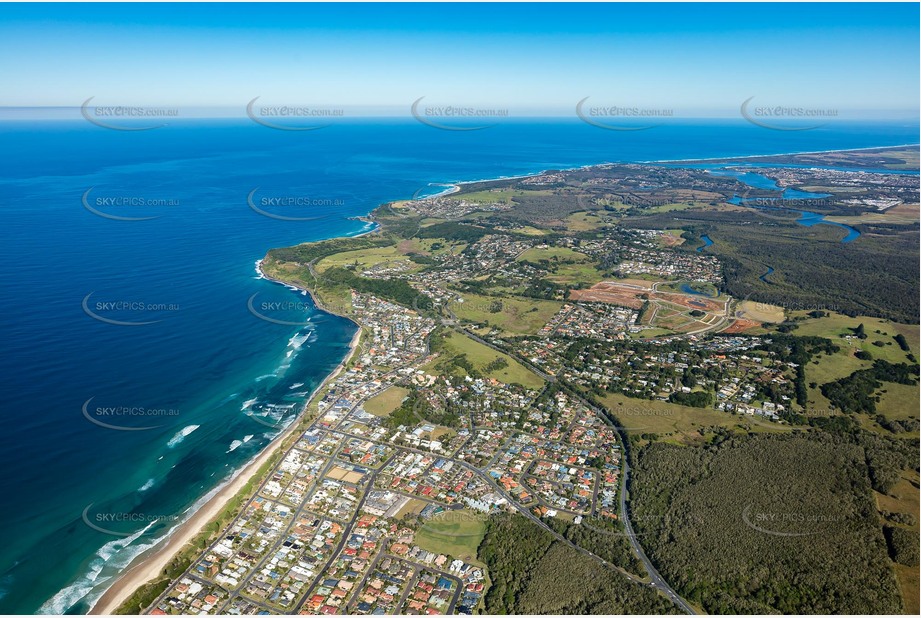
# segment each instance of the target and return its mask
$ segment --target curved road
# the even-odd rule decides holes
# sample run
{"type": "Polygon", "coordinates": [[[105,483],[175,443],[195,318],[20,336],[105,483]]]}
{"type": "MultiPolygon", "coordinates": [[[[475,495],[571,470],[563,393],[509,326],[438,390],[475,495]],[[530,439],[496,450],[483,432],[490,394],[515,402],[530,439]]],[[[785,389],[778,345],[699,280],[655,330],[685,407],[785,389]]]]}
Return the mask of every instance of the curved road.
{"type": "MultiPolygon", "coordinates": [[[[631,523],[627,506],[627,488],[630,469],[627,452],[629,442],[623,428],[615,426],[624,448],[622,462],[620,505],[625,532],[631,546],[649,574],[651,580],[650,585],[656,588],[686,613],[694,615],[698,612],[684,599],[674,591],[658,572],[649,559],[637,539],[631,523]]],[[[477,342],[510,356],[550,383],[556,380],[513,352],[501,348],[479,337],[457,324],[455,315],[447,309],[453,320],[452,325],[477,342]]],[[[559,539],[568,544],[583,554],[599,560],[607,566],[611,566],[594,554],[572,543],[556,533],[526,509],[523,511],[519,509],[522,514],[551,532],[559,539]]],[[[569,393],[591,409],[603,419],[609,421],[608,417],[570,388],[566,388],[569,393]]],[[[487,480],[504,495],[500,488],[489,476],[485,475],[487,480]]],[[[617,569],[634,581],[639,581],[622,570],[617,569]]]]}
{"type": "Polygon", "coordinates": [[[692,615],[698,613],[682,597],[677,594],[661,576],[649,560],[637,539],[632,526],[627,508],[626,498],[627,490],[627,481],[629,474],[629,463],[625,451],[622,460],[622,477],[620,497],[620,509],[623,516],[622,521],[628,541],[648,572],[653,586],[657,588],[674,603],[687,613],[692,615]]]}

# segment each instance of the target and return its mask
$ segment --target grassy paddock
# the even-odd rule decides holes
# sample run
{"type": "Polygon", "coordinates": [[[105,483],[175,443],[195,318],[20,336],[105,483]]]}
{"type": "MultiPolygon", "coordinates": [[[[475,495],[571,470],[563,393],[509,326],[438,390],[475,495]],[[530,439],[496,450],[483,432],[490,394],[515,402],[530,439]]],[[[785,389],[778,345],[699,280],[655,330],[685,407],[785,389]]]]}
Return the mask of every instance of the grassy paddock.
{"type": "Polygon", "coordinates": [[[632,398],[618,394],[608,394],[600,400],[614,414],[629,433],[636,435],[656,433],[660,440],[682,443],[693,443],[705,437],[707,428],[715,426],[751,432],[790,432],[790,426],[752,417],[735,415],[710,408],[697,408],[659,401],[632,398]]]}
{"type": "Polygon", "coordinates": [[[425,550],[454,557],[467,561],[476,561],[477,549],[485,534],[486,526],[484,515],[466,510],[444,512],[428,520],[417,533],[415,539],[416,543],[425,550]]]}
{"type": "Polygon", "coordinates": [[[397,409],[409,393],[409,390],[398,386],[392,386],[381,393],[367,400],[363,405],[364,409],[368,412],[376,416],[382,417],[389,416],[393,411],[397,409]]]}
{"type": "MultiPolygon", "coordinates": [[[[444,358],[434,360],[432,365],[443,363],[445,359],[464,354],[476,370],[486,374],[484,367],[498,358],[503,358],[508,363],[505,368],[490,372],[489,376],[506,383],[515,383],[533,389],[540,389],[543,385],[543,380],[506,354],[498,352],[459,333],[453,331],[446,336],[441,344],[444,358]]],[[[433,365],[425,368],[430,372],[434,372],[433,365]]]]}
{"type": "Polygon", "coordinates": [[[521,335],[536,334],[561,307],[562,303],[554,301],[509,297],[494,297],[465,293],[463,303],[456,302],[451,304],[451,309],[459,318],[478,323],[487,323],[511,335],[521,335]],[[501,310],[493,311],[501,302],[501,310]]]}

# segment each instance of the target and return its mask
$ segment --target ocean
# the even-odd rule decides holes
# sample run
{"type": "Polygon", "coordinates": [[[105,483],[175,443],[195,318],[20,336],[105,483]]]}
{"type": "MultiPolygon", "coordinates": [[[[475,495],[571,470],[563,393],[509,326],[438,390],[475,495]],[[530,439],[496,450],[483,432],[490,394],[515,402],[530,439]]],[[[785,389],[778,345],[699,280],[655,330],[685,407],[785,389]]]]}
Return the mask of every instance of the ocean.
{"type": "Polygon", "coordinates": [[[371,225],[359,219],[382,202],[438,192],[440,183],[475,180],[606,162],[704,158],[898,145],[917,142],[917,123],[835,123],[807,132],[772,131],[734,120],[676,122],[642,131],[606,131],[573,120],[512,120],[480,131],[444,131],[409,120],[346,120],[317,131],[278,131],[244,120],[187,120],[148,131],[112,131],[82,120],[0,121],[4,165],[0,168],[2,287],[0,375],[4,429],[0,437],[0,613],[85,613],[127,563],[185,518],[192,508],[267,445],[320,382],[341,362],[356,327],[349,321],[316,309],[306,295],[259,278],[254,265],[269,248],[366,232],[371,225]]]}

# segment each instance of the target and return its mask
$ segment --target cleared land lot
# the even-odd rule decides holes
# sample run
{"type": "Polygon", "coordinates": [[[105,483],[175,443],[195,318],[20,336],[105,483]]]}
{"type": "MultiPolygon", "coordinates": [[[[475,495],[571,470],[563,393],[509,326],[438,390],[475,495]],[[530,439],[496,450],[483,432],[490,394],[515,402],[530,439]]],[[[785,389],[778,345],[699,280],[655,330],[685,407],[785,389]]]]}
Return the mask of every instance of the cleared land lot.
{"type": "Polygon", "coordinates": [[[754,432],[784,433],[790,431],[791,427],[754,417],[734,415],[711,408],[698,408],[665,402],[633,398],[618,394],[608,394],[600,400],[618,419],[623,427],[631,434],[657,434],[659,440],[682,444],[694,443],[702,439],[709,429],[715,426],[754,432]]]}
{"type": "Polygon", "coordinates": [[[433,366],[449,362],[451,358],[464,355],[475,369],[485,374],[485,367],[501,357],[507,364],[504,368],[489,372],[489,376],[507,383],[519,384],[528,388],[537,389],[543,387],[543,380],[532,372],[507,355],[496,351],[464,335],[453,331],[445,336],[440,348],[443,357],[435,360],[432,364],[423,368],[430,372],[437,371],[433,366]]]}
{"type": "Polygon", "coordinates": [[[425,550],[441,554],[445,554],[467,561],[476,561],[477,549],[485,534],[486,526],[486,516],[469,510],[459,510],[441,513],[429,519],[417,533],[415,539],[416,543],[425,550]]]}
{"type": "Polygon", "coordinates": [[[536,334],[554,314],[560,310],[562,303],[554,301],[509,297],[493,297],[468,293],[464,293],[462,297],[464,302],[451,302],[450,309],[461,319],[481,324],[487,323],[511,335],[523,335],[536,334]]]}
{"type": "Polygon", "coordinates": [[[368,412],[377,416],[387,416],[397,409],[405,398],[409,394],[409,390],[401,387],[393,386],[377,395],[369,399],[363,404],[363,408],[368,412]]]}

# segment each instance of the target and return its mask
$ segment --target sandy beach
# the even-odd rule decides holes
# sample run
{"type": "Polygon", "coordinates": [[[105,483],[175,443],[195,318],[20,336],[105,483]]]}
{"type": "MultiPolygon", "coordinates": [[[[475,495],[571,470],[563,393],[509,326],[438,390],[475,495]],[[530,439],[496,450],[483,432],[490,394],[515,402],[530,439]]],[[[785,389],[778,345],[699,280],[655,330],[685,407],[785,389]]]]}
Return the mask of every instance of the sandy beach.
{"type": "MultiPolygon", "coordinates": [[[[161,571],[180,550],[203,530],[205,526],[221,512],[231,498],[235,497],[265,463],[280,449],[282,444],[297,428],[300,420],[310,404],[329,382],[337,377],[357,350],[361,332],[360,327],[355,333],[350,343],[349,351],[342,363],[317,387],[305,403],[300,414],[258,455],[241,469],[187,520],[150,551],[137,557],[106,592],[100,597],[89,613],[95,615],[109,615],[131,596],[139,588],[160,576],[161,571]]],[[[289,283],[278,281],[261,273],[265,278],[290,287],[289,283]]]]}

